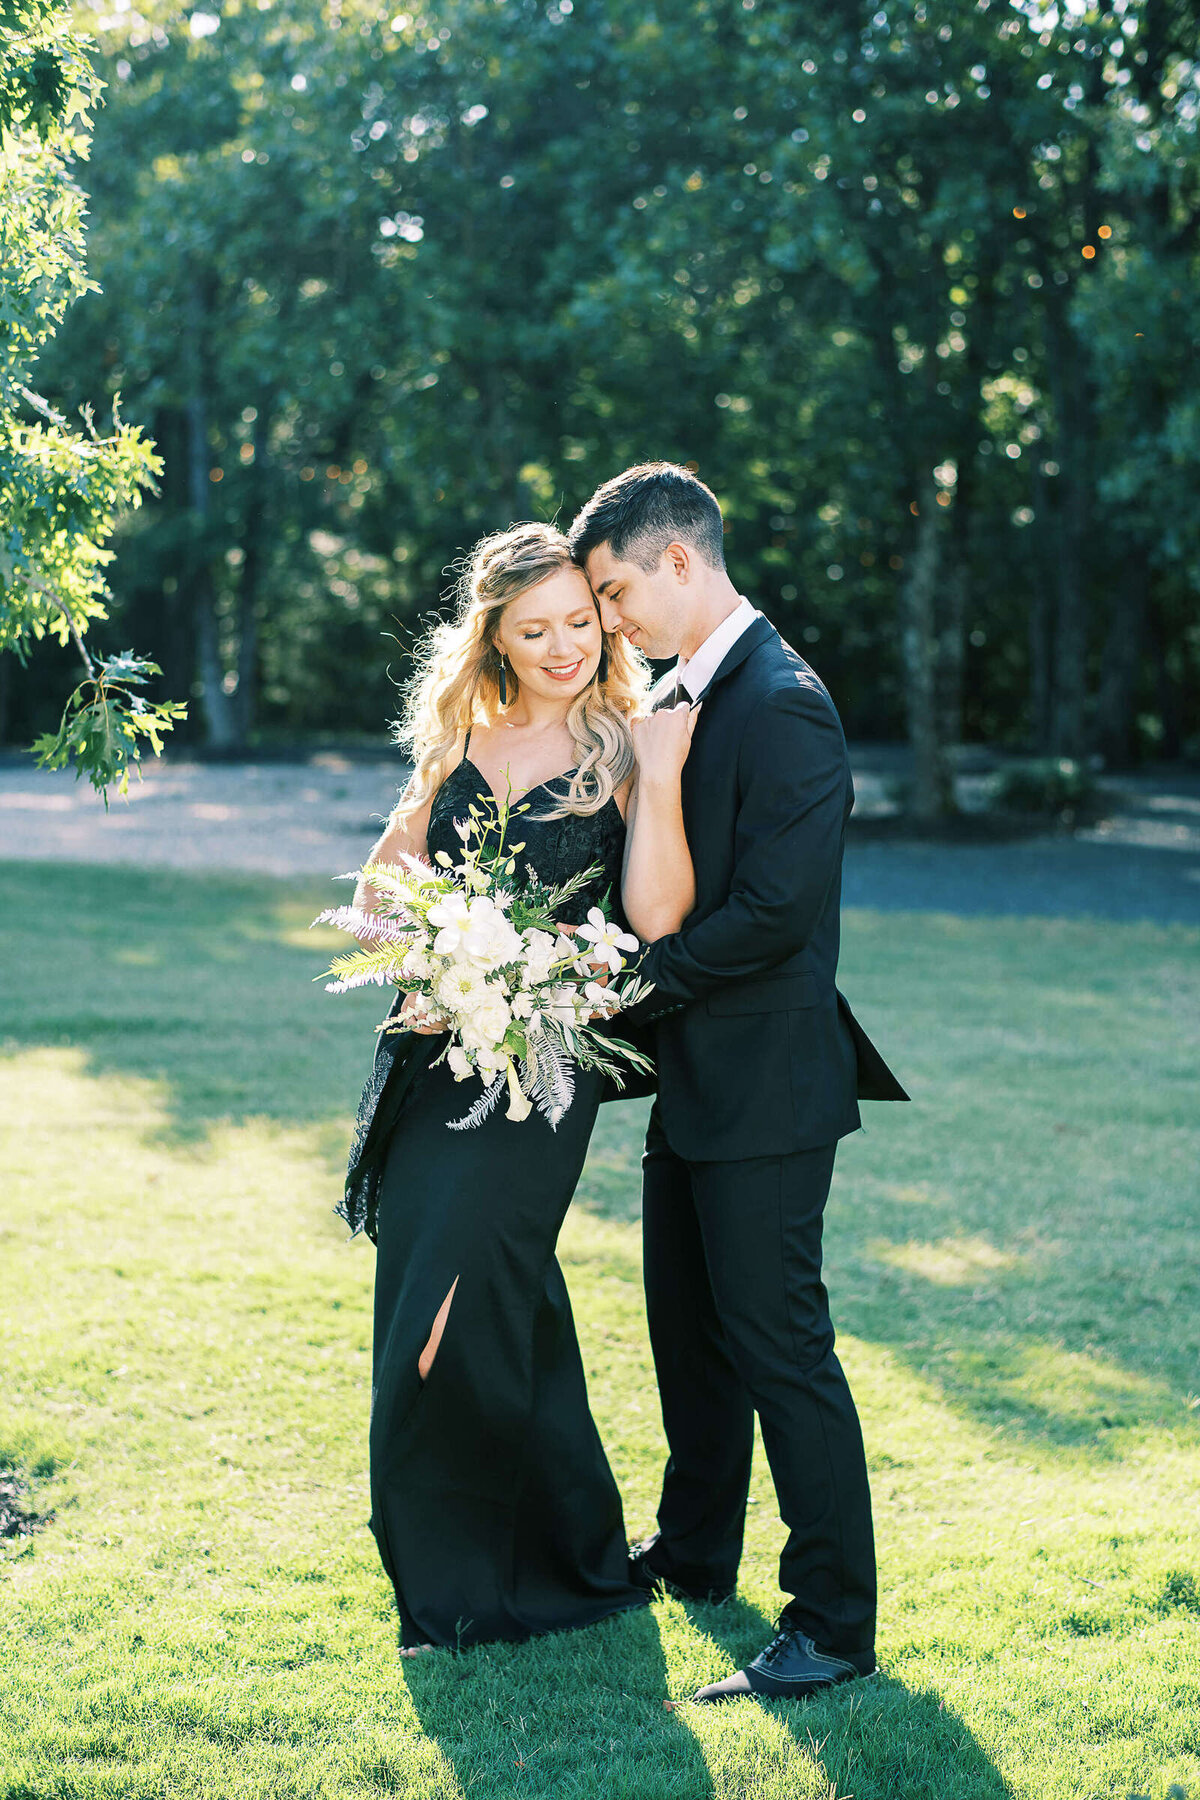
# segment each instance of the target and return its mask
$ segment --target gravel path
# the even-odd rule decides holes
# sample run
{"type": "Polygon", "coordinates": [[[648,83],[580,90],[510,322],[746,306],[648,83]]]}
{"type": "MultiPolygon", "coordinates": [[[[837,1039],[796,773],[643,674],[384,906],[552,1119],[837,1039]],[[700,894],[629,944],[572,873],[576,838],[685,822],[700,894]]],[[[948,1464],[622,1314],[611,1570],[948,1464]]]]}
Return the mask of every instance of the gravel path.
{"type": "Polygon", "coordinates": [[[359,865],[396,797],[404,769],[397,759],[359,760],[331,753],[317,753],[302,762],[211,763],[165,760],[144,764],[144,780],[132,779],[127,800],[111,798],[108,814],[90,786],[67,773],[44,774],[8,759],[0,767],[0,857],[167,866],[198,871],[228,869],[274,874],[338,874],[359,865]]]}
{"type": "MultiPolygon", "coordinates": [[[[147,764],[143,782],[132,782],[128,801],[113,800],[108,814],[90,788],[67,774],[40,774],[18,756],[0,759],[0,859],[96,862],[331,876],[359,865],[398,789],[403,769],[396,759],[325,752],[292,762],[210,763],[171,760],[147,764]]],[[[967,915],[1091,916],[1200,924],[1200,774],[1122,778],[1112,783],[1106,816],[1096,827],[1071,837],[1047,834],[1004,841],[937,842],[881,835],[879,824],[892,810],[885,785],[898,769],[896,749],[852,746],[861,830],[850,829],[844,893],[846,904],[894,910],[930,910],[967,915]]]]}
{"type": "Polygon", "coordinates": [[[1072,838],[1038,837],[997,844],[946,844],[915,841],[865,842],[851,834],[847,850],[843,894],[844,904],[890,910],[925,910],[972,916],[1086,916],[1119,921],[1146,920],[1200,926],[1200,846],[1160,848],[1132,841],[1117,824],[1108,834],[1082,833],[1072,838]]]}

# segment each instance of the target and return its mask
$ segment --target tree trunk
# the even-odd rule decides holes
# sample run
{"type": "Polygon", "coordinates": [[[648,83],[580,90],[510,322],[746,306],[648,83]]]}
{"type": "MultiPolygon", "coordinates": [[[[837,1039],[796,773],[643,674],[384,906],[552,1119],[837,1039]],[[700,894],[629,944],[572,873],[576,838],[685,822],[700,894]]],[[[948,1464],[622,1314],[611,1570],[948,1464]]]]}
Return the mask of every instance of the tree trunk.
{"type": "Polygon", "coordinates": [[[269,424],[268,410],[260,404],[254,425],[252,440],[255,454],[242,536],[243,557],[238,590],[239,608],[239,635],[237,661],[237,683],[233,706],[238,744],[244,748],[255,725],[258,669],[258,605],[268,537],[266,464],[269,424]]]}
{"type": "Polygon", "coordinates": [[[930,481],[921,493],[916,550],[901,590],[903,654],[909,738],[913,754],[914,778],[910,809],[916,820],[929,824],[952,810],[952,788],[939,729],[937,691],[938,636],[936,599],[941,565],[941,526],[934,482],[930,481]]]}
{"type": "Polygon", "coordinates": [[[942,614],[938,631],[937,681],[940,744],[944,753],[961,744],[963,737],[963,704],[965,653],[965,630],[969,585],[965,545],[956,531],[954,538],[952,562],[944,577],[942,614]]]}
{"type": "Polygon", "coordinates": [[[1168,652],[1169,634],[1158,607],[1150,606],[1146,623],[1148,645],[1155,681],[1156,696],[1162,729],[1158,752],[1163,759],[1174,761],[1181,757],[1183,745],[1183,710],[1179,688],[1170,670],[1168,652]]]}
{"type": "Polygon", "coordinates": [[[1049,707],[1049,747],[1054,754],[1077,757],[1083,754],[1087,671],[1087,605],[1086,560],[1091,488],[1089,444],[1093,426],[1084,348],[1072,334],[1061,306],[1053,303],[1046,308],[1044,320],[1060,462],[1057,552],[1057,604],[1050,651],[1052,682],[1049,707]]]}
{"type": "Polygon", "coordinates": [[[1051,654],[1052,612],[1048,575],[1041,575],[1037,581],[1031,598],[1028,625],[1030,676],[1030,726],[1033,750],[1039,754],[1050,750],[1052,734],[1052,699],[1051,654]]]}
{"type": "Polygon", "coordinates": [[[1136,757],[1136,721],[1148,587],[1146,574],[1140,560],[1128,555],[1114,577],[1111,611],[1097,703],[1097,744],[1109,767],[1127,767],[1136,757]]]}
{"type": "Polygon", "coordinates": [[[1029,733],[1033,750],[1041,754],[1049,750],[1051,735],[1051,641],[1052,623],[1051,570],[1057,551],[1057,524],[1052,511],[1051,490],[1048,479],[1041,470],[1040,459],[1035,459],[1032,486],[1036,539],[1033,558],[1034,570],[1027,621],[1029,676],[1029,733]]]}
{"type": "Polygon", "coordinates": [[[1065,480],[1064,504],[1059,543],[1058,604],[1053,646],[1054,687],[1051,720],[1051,748],[1056,754],[1077,757],[1083,754],[1086,687],[1087,611],[1084,559],[1088,508],[1086,481],[1081,464],[1085,455],[1081,434],[1073,434],[1074,441],[1068,453],[1070,468],[1065,480]]]}
{"type": "Polygon", "coordinates": [[[186,404],[190,509],[193,527],[193,548],[189,586],[196,627],[197,669],[208,746],[221,752],[233,748],[236,736],[229,695],[225,691],[209,537],[210,505],[207,321],[207,297],[198,282],[191,291],[187,313],[188,351],[191,374],[190,393],[186,404]]]}

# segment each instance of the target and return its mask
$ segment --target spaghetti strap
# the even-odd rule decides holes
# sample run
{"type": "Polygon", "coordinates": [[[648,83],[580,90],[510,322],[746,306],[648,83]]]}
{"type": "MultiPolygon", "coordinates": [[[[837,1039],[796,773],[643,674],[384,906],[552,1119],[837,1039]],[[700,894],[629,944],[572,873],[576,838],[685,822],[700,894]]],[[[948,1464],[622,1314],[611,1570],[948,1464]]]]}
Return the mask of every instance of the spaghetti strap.
{"type": "Polygon", "coordinates": [[[469,726],[466,731],[460,764],[466,761],[468,756],[470,742],[473,726],[469,726]]]}

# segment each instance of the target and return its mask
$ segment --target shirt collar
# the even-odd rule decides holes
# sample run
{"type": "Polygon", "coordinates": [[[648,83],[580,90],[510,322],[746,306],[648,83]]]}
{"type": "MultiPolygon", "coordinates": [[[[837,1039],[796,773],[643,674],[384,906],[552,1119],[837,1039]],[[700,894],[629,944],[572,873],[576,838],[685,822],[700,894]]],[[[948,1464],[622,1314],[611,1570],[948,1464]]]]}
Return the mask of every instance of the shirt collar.
{"type": "Polygon", "coordinates": [[[740,596],[738,605],[705,639],[690,660],[679,659],[674,674],[675,681],[680,684],[693,702],[701,696],[732,646],[760,615],[745,596],[740,596]]]}

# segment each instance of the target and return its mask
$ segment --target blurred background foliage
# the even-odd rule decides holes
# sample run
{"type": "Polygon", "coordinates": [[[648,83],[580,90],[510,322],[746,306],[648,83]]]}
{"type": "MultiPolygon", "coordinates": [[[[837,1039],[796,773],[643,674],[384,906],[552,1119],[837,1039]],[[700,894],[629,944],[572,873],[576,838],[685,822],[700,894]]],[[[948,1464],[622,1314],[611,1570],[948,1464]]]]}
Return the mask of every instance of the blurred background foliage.
{"type": "MultiPolygon", "coordinates": [[[[286,737],[377,734],[393,711],[407,643],[448,587],[447,567],[479,534],[525,516],[569,518],[598,482],[632,461],[661,456],[695,465],[726,508],[731,572],[830,682],[852,736],[912,738],[924,811],[941,803],[955,745],[977,742],[1112,763],[1200,754],[1193,698],[1200,659],[1200,468],[1198,23],[1186,0],[1045,6],[1008,0],[825,0],[453,0],[397,13],[360,0],[230,0],[209,10],[109,1],[75,9],[106,87],[89,167],[89,272],[101,289],[74,306],[38,365],[39,387],[64,413],[113,395],[162,456],[161,492],[119,527],[105,639],[135,641],[163,665],[162,694],[190,700],[191,741],[228,753],[286,737]]],[[[19,743],[57,716],[66,679],[52,649],[2,691],[2,736],[19,743]]]]}

